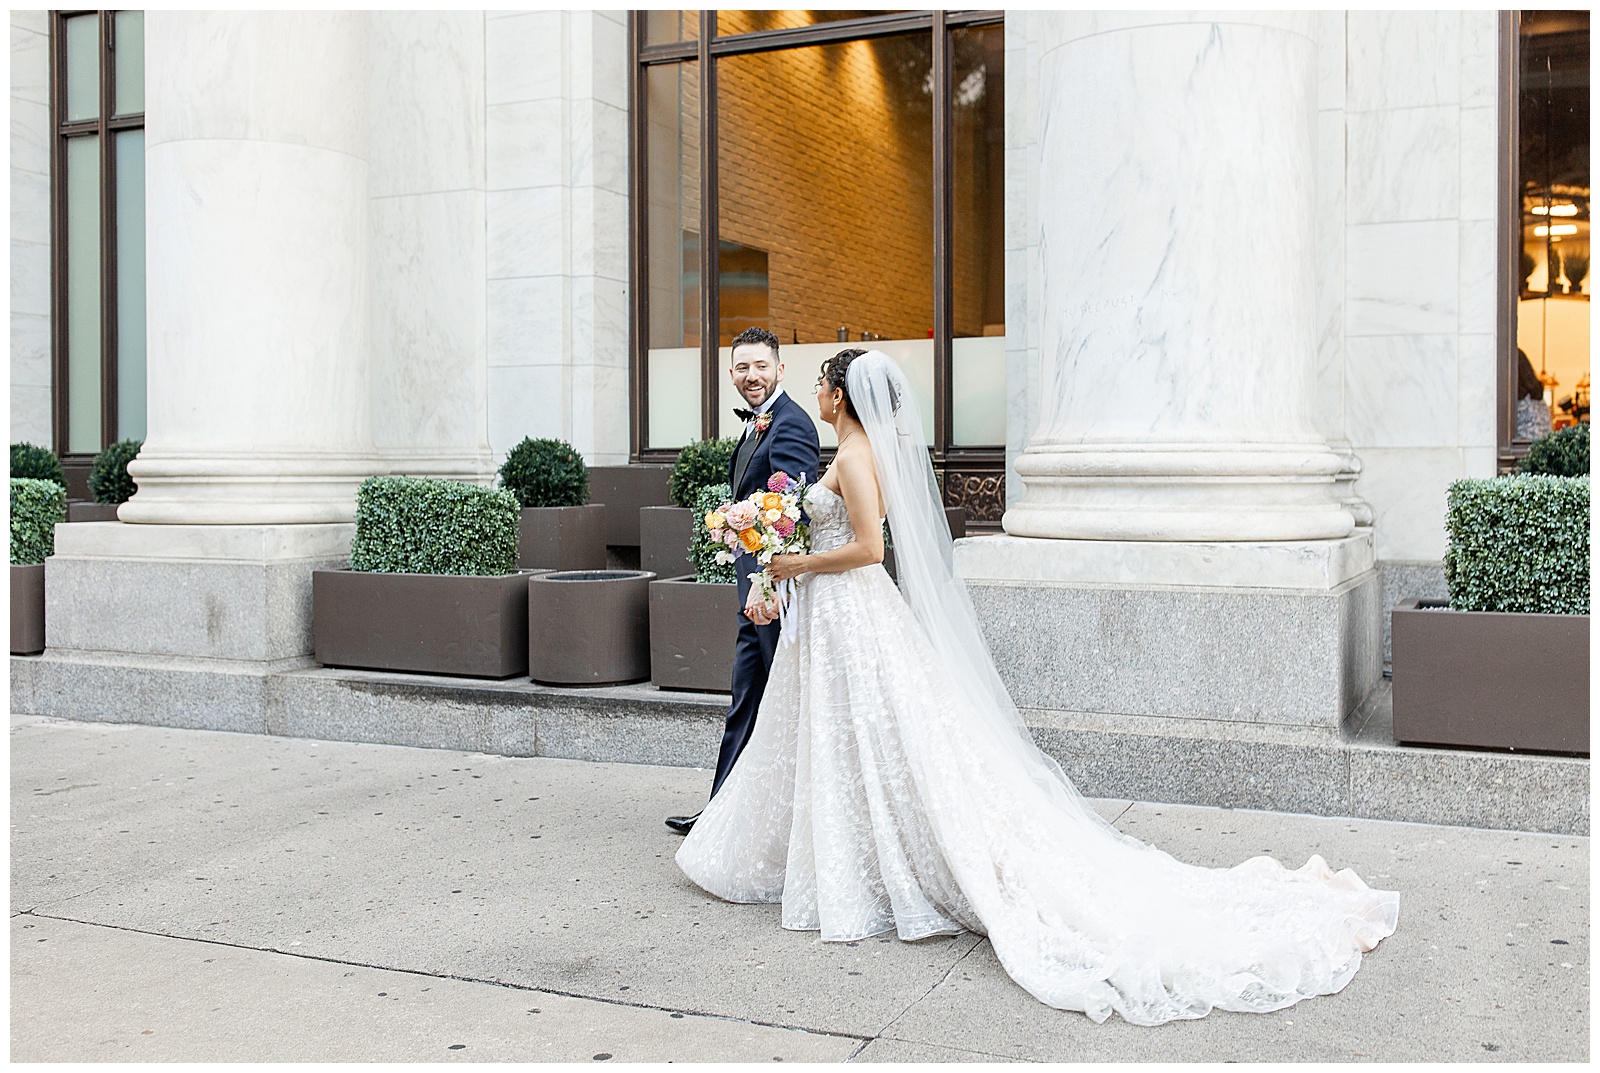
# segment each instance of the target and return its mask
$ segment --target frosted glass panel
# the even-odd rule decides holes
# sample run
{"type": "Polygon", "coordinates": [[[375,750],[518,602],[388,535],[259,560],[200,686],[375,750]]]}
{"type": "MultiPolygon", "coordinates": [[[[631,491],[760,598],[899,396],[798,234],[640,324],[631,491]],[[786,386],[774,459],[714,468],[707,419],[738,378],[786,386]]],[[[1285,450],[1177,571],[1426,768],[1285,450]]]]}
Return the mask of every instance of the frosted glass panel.
{"type": "Polygon", "coordinates": [[[701,355],[698,347],[653,348],[648,351],[648,446],[652,448],[680,448],[700,438],[700,365],[701,355]]]}
{"type": "Polygon", "coordinates": [[[649,343],[654,348],[698,347],[700,339],[699,225],[699,89],[697,65],[687,63],[655,66],[647,69],[647,120],[649,343]]]}
{"type": "Polygon", "coordinates": [[[67,331],[68,451],[75,453],[96,453],[102,448],[101,431],[100,175],[98,136],[90,135],[68,139],[66,157],[67,237],[67,331]]]}
{"type": "Polygon", "coordinates": [[[951,389],[953,412],[952,443],[964,446],[1004,445],[1006,441],[1006,379],[1005,338],[1001,337],[957,338],[953,340],[951,389]]]}
{"type": "MultiPolygon", "coordinates": [[[[817,426],[821,445],[825,450],[838,445],[831,426],[821,421],[816,401],[816,383],[822,363],[844,349],[879,349],[894,359],[906,373],[922,415],[924,435],[931,444],[933,435],[933,341],[928,339],[880,340],[872,342],[789,344],[780,347],[780,360],[784,367],[783,389],[811,415],[817,426]]],[[[722,436],[738,436],[743,424],[733,413],[733,408],[748,405],[733,388],[730,380],[724,372],[719,397],[719,431],[722,436]]],[[[723,347],[719,352],[724,370],[731,360],[731,348],[723,347]]]]}
{"type": "Polygon", "coordinates": [[[115,79],[115,114],[124,115],[144,112],[144,31],[142,11],[120,11],[115,14],[114,53],[115,79]]]}
{"type": "Polygon", "coordinates": [[[145,220],[144,130],[131,130],[115,134],[116,158],[117,369],[118,439],[145,439],[146,423],[145,220]]]}
{"type": "Polygon", "coordinates": [[[65,115],[68,121],[95,119],[99,114],[99,98],[98,15],[83,15],[66,19],[67,106],[65,115]]]}

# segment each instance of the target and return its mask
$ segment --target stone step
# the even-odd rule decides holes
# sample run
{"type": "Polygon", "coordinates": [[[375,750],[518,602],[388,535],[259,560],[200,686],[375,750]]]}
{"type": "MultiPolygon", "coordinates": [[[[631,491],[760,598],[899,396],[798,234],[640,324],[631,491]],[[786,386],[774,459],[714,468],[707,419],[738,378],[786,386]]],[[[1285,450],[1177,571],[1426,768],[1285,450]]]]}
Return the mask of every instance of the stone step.
{"type": "MultiPolygon", "coordinates": [[[[709,768],[715,763],[727,697],[661,690],[647,684],[592,688],[546,688],[523,678],[501,682],[317,667],[287,668],[267,675],[192,663],[161,664],[49,649],[43,656],[11,658],[12,712],[86,721],[125,722],[525,756],[709,768]]],[[[1385,681],[1340,732],[1285,725],[1024,710],[1033,735],[1087,796],[1578,835],[1589,835],[1589,762],[1586,758],[1399,746],[1390,737],[1389,688],[1385,681]]]]}

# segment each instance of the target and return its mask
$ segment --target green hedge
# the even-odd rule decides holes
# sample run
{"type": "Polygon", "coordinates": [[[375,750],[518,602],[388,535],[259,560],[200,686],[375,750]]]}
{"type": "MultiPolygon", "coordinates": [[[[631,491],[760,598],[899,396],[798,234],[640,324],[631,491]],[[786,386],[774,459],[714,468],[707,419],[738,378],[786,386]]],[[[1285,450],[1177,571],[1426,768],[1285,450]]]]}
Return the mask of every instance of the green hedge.
{"type": "Polygon", "coordinates": [[[682,449],[671,473],[669,484],[669,496],[674,505],[694,508],[702,490],[717,485],[727,485],[729,467],[736,449],[736,441],[730,438],[694,442],[682,449]]]}
{"type": "Polygon", "coordinates": [[[1590,600],[1590,478],[1525,475],[1512,475],[1498,478],[1457,480],[1449,487],[1447,527],[1449,544],[1444,563],[1452,610],[1587,614],[1590,600]]]}
{"type": "Polygon", "coordinates": [[[51,480],[13,477],[10,482],[10,560],[12,565],[32,565],[41,563],[54,552],[54,526],[65,518],[65,487],[51,480]]]}
{"type": "Polygon", "coordinates": [[[49,449],[25,442],[10,444],[10,477],[48,480],[65,487],[66,483],[63,470],[57,456],[49,449]]]}
{"type": "Polygon", "coordinates": [[[1526,473],[1573,477],[1584,476],[1590,474],[1590,426],[1586,423],[1580,423],[1545,435],[1535,440],[1521,463],[1521,470],[1526,473]]]}
{"type": "Polygon", "coordinates": [[[580,506],[587,503],[589,492],[587,468],[579,452],[569,444],[555,439],[534,439],[526,437],[509,452],[499,471],[502,487],[516,496],[522,507],[555,507],[580,506]]]}
{"type": "Polygon", "coordinates": [[[141,440],[126,439],[113,443],[94,457],[88,484],[94,502],[102,504],[120,504],[127,501],[137,490],[137,486],[128,473],[127,466],[138,454],[143,445],[141,440]]]}
{"type": "Polygon", "coordinates": [[[446,480],[400,477],[375,477],[366,479],[358,490],[356,528],[351,548],[351,569],[360,571],[468,575],[501,575],[516,572],[520,506],[511,492],[446,480]]]}
{"type": "Polygon", "coordinates": [[[717,563],[715,554],[726,546],[712,539],[704,521],[706,514],[720,506],[731,498],[730,486],[725,482],[701,489],[693,507],[694,512],[692,536],[689,552],[696,572],[696,580],[701,583],[731,583],[736,581],[734,563],[717,563]]]}

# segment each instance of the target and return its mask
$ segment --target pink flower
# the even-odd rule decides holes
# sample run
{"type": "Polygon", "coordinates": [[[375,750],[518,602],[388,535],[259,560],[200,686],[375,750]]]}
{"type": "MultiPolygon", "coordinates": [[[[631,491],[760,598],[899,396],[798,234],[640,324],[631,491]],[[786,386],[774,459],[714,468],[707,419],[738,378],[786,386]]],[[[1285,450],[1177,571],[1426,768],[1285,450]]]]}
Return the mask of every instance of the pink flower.
{"type": "Polygon", "coordinates": [[[755,505],[747,501],[741,501],[730,506],[725,513],[727,525],[735,531],[742,531],[751,527],[757,519],[758,509],[755,505]]]}
{"type": "Polygon", "coordinates": [[[768,491],[776,493],[781,493],[787,490],[792,481],[784,471],[776,471],[769,479],[766,486],[768,491]]]}
{"type": "Polygon", "coordinates": [[[781,537],[786,538],[790,537],[793,533],[795,529],[795,524],[794,520],[786,516],[780,516],[773,524],[773,528],[781,537]]]}

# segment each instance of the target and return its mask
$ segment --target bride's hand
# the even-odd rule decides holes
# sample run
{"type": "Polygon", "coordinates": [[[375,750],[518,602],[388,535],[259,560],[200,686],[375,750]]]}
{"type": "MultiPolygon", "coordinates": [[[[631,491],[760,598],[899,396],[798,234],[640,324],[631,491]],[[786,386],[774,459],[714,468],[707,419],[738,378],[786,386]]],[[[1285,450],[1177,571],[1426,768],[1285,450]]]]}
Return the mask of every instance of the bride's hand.
{"type": "Polygon", "coordinates": [[[775,580],[780,581],[797,577],[807,571],[806,562],[808,556],[801,554],[781,554],[773,556],[767,567],[771,575],[775,580]]]}

